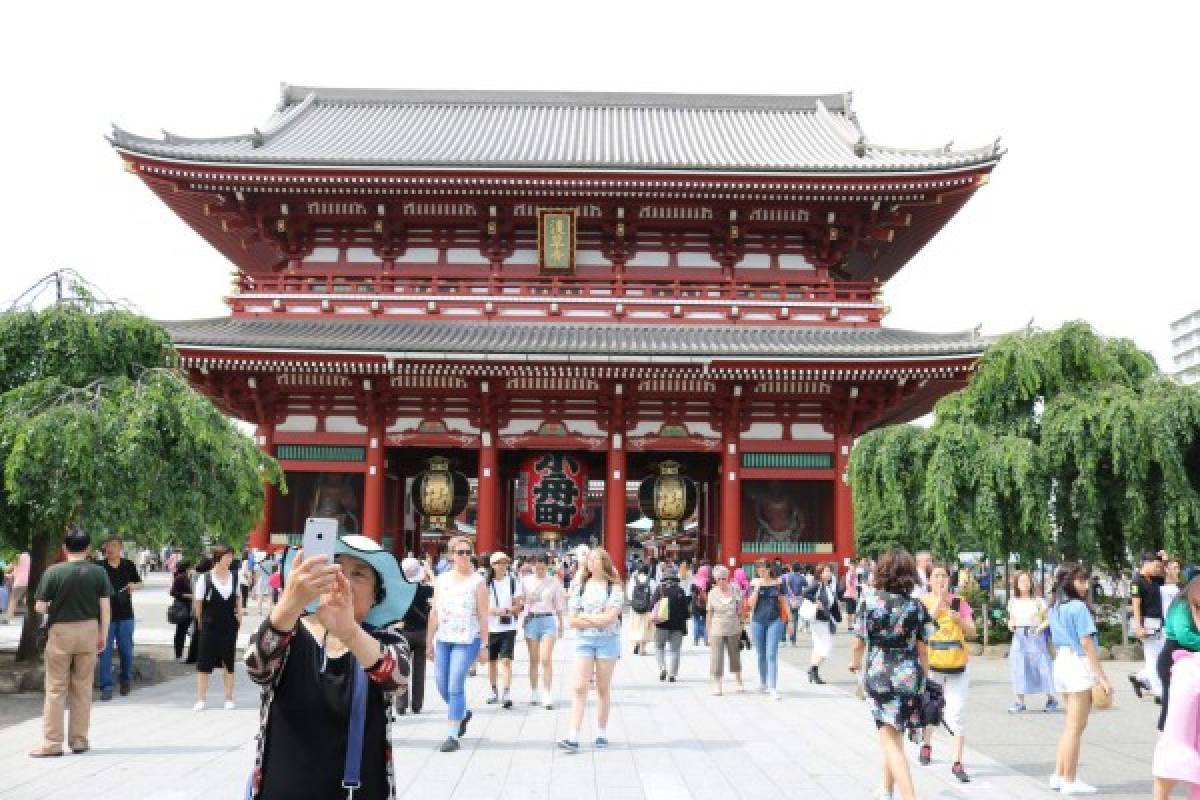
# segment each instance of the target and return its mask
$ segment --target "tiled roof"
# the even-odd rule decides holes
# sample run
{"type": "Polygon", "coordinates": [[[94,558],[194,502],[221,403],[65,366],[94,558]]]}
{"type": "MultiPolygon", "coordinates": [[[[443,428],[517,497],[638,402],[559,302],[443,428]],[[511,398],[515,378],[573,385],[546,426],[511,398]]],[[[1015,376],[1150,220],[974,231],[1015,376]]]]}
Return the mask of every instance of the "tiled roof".
{"type": "Polygon", "coordinates": [[[284,85],[279,106],[262,130],[219,138],[187,138],[165,133],[162,139],[143,137],[115,127],[109,141],[119,149],[150,156],[193,162],[292,166],[327,165],[432,168],[567,168],[621,170],[701,170],[727,172],[923,172],[962,168],[995,162],[1003,154],[998,143],[970,150],[952,150],[950,145],[924,151],[869,144],[851,107],[850,94],[799,96],[325,89],[284,85]]]}
{"type": "Polygon", "coordinates": [[[321,320],[225,317],[163,323],[178,347],[385,354],[429,354],[563,357],[567,356],[660,357],[767,358],[775,360],[825,358],[838,359],[913,358],[980,354],[989,341],[976,332],[928,333],[886,328],[867,329],[784,326],[708,326],[450,321],[321,320]]]}

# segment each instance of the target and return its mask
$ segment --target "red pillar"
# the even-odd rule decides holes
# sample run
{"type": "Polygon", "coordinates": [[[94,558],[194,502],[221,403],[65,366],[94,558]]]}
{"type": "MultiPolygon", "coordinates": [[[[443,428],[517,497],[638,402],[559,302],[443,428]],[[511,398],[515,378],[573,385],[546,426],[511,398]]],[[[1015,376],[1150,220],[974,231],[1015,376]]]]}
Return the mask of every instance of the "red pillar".
{"type": "Polygon", "coordinates": [[[732,569],[736,567],[740,558],[741,544],[740,440],[740,386],[735,386],[731,404],[724,426],[720,483],[720,562],[732,569]]]}
{"type": "Polygon", "coordinates": [[[845,558],[853,556],[855,552],[853,521],[852,493],[848,481],[849,454],[854,438],[846,434],[839,434],[834,436],[834,464],[835,468],[834,487],[834,554],[839,563],[845,558]]]}
{"type": "Polygon", "coordinates": [[[624,574],[626,557],[626,501],[627,459],[624,439],[623,384],[616,384],[609,427],[608,446],[606,462],[604,524],[604,545],[619,573],[624,574]]]}
{"type": "MultiPolygon", "coordinates": [[[[269,548],[275,490],[270,484],[264,482],[263,509],[259,523],[250,533],[247,544],[250,549],[265,550],[269,548]]],[[[257,426],[255,437],[255,443],[260,450],[269,456],[273,456],[274,422],[266,422],[257,426]]]]}
{"type": "Polygon", "coordinates": [[[363,514],[362,534],[378,542],[382,541],[385,472],[384,453],[384,427],[382,418],[372,418],[368,428],[368,437],[366,459],[367,470],[364,477],[363,514]]]}
{"type": "Polygon", "coordinates": [[[481,434],[481,442],[478,463],[476,552],[483,553],[493,551],[498,547],[498,505],[497,501],[498,485],[498,453],[493,432],[485,429],[481,434]]]}

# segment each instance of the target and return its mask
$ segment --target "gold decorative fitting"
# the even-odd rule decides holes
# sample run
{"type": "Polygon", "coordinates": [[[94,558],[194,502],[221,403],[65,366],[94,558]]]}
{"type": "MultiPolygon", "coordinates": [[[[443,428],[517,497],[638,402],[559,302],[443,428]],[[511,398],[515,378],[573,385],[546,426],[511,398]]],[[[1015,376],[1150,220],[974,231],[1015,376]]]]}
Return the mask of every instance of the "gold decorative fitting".
{"type": "Polygon", "coordinates": [[[829,241],[837,241],[839,237],[839,230],[835,227],[831,227],[829,230],[829,241]]]}
{"type": "Polygon", "coordinates": [[[623,239],[625,235],[625,223],[617,223],[615,230],[615,236],[619,239],[623,239]]]}
{"type": "Polygon", "coordinates": [[[384,224],[383,220],[375,220],[373,224],[373,228],[375,233],[382,234],[384,230],[384,224]]]}
{"type": "Polygon", "coordinates": [[[136,174],[138,170],[137,166],[134,162],[130,161],[124,161],[124,168],[125,172],[132,174],[136,174]]]}
{"type": "Polygon", "coordinates": [[[487,234],[490,236],[496,236],[498,228],[496,222],[491,222],[491,221],[487,223],[487,234]]]}
{"type": "Polygon", "coordinates": [[[729,229],[729,237],[732,239],[737,239],[739,236],[739,230],[737,225],[731,225],[729,229]]]}
{"type": "Polygon", "coordinates": [[[287,228],[287,221],[284,219],[277,219],[275,227],[277,232],[281,233],[286,232],[287,228]]]}

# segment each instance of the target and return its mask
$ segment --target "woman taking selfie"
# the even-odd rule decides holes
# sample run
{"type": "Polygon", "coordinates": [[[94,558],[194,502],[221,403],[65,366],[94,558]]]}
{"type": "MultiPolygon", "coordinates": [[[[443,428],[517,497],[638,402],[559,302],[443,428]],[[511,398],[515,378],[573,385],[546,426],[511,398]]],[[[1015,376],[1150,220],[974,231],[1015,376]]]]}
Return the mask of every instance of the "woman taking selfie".
{"type": "Polygon", "coordinates": [[[481,648],[489,633],[490,599],[485,581],[472,562],[472,546],[469,538],[457,536],[450,539],[447,548],[452,560],[452,567],[437,577],[427,631],[427,641],[436,642],[426,657],[435,661],[436,683],[440,695],[447,705],[449,722],[446,739],[439,748],[442,753],[459,750],[461,737],[465,735],[472,713],[466,708],[465,683],[468,672],[476,660],[486,664],[487,652],[481,648]]]}
{"type": "Polygon", "coordinates": [[[333,564],[323,555],[305,559],[303,552],[290,551],[281,572],[283,588],[279,601],[251,639],[245,656],[249,678],[263,687],[258,750],[246,797],[261,800],[323,800],[353,796],[353,800],[382,800],[395,797],[390,740],[393,694],[407,687],[410,669],[410,650],[404,638],[383,628],[402,618],[413,596],[413,587],[404,580],[394,557],[369,538],[350,534],[337,540],[333,564]],[[312,602],[319,602],[314,613],[305,613],[312,602]]]}
{"type": "Polygon", "coordinates": [[[873,592],[860,595],[849,668],[851,672],[863,671],[863,690],[869,701],[883,752],[882,788],[876,796],[882,800],[914,800],[915,793],[903,743],[904,732],[921,730],[921,721],[918,700],[924,689],[928,663],[927,643],[935,628],[924,603],[910,595],[918,581],[916,562],[905,550],[892,550],[881,557],[872,578],[873,592]]]}
{"type": "Polygon", "coordinates": [[[1056,575],[1053,603],[1049,616],[1052,639],[1057,651],[1053,669],[1056,688],[1065,697],[1066,713],[1065,726],[1058,745],[1055,771],[1050,780],[1050,786],[1064,794],[1094,794],[1098,789],[1078,780],[1077,773],[1081,738],[1091,709],[1094,685],[1111,697],[1112,687],[1100,663],[1096,626],[1087,599],[1090,587],[1089,570],[1076,562],[1061,565],[1056,575]]]}

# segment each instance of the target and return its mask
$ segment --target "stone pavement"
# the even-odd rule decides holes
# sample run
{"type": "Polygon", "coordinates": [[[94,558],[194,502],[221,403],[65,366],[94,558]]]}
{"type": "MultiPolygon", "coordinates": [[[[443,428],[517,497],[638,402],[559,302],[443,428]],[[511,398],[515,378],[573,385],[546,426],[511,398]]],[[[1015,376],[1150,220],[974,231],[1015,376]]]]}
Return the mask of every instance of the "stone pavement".
{"type": "MultiPolygon", "coordinates": [[[[808,686],[802,670],[785,662],[780,668],[781,703],[756,693],[710,696],[707,675],[708,650],[686,646],[678,684],[659,683],[654,658],[625,655],[617,667],[608,751],[592,750],[589,721],[581,753],[558,752],[552,743],[566,732],[568,711],[560,681],[558,709],[551,711],[529,706],[524,657],[518,654],[513,710],[484,705],[485,678],[469,680],[470,701],[477,714],[460,753],[436,753],[445,731],[444,707],[430,681],[424,713],[401,718],[393,732],[400,796],[432,800],[439,798],[646,798],[653,800],[779,796],[849,800],[870,797],[878,782],[880,757],[874,728],[864,707],[840,688],[808,686]]],[[[182,677],[94,708],[91,737],[94,750],[87,754],[34,762],[24,754],[38,739],[40,720],[31,720],[0,730],[0,798],[238,798],[252,758],[257,711],[256,689],[241,676],[238,685],[238,710],[192,713],[194,680],[182,677]]],[[[967,756],[976,780],[967,786],[954,783],[946,767],[914,770],[920,797],[952,800],[1054,797],[1042,784],[973,751],[967,756]]],[[[571,641],[558,646],[557,675],[565,678],[570,665],[571,641]]],[[[220,699],[216,680],[209,700],[220,699]]]]}

